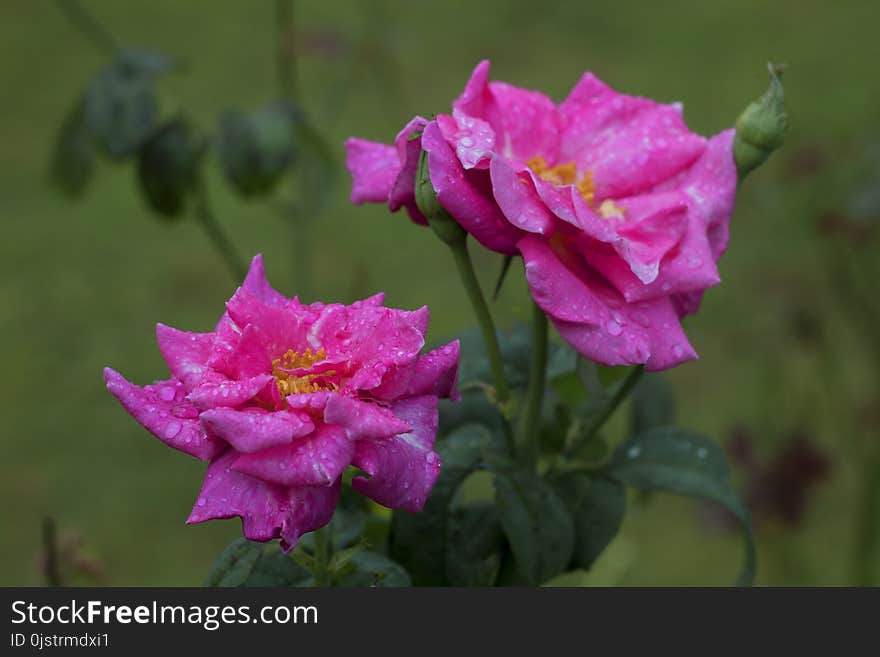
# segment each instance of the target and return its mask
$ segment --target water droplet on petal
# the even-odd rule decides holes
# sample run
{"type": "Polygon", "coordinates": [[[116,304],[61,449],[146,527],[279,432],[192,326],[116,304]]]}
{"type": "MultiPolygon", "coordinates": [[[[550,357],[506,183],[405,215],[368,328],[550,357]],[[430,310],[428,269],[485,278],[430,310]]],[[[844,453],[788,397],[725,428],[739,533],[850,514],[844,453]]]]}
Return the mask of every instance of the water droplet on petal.
{"type": "Polygon", "coordinates": [[[200,497],[197,503],[199,507],[203,507],[205,506],[207,502],[205,498],[204,497],[200,497]]]}
{"type": "Polygon", "coordinates": [[[606,324],[606,329],[610,335],[615,336],[619,336],[622,331],[622,327],[617,321],[613,320],[609,320],[606,324]]]}
{"type": "Polygon", "coordinates": [[[174,388],[169,386],[165,386],[160,389],[159,394],[160,398],[164,401],[172,401],[175,397],[176,392],[174,388]]]}
{"type": "Polygon", "coordinates": [[[682,347],[678,344],[674,344],[672,347],[673,354],[674,354],[676,358],[680,358],[683,356],[684,352],[682,347]]]}
{"type": "Polygon", "coordinates": [[[164,435],[166,439],[173,439],[180,431],[182,427],[181,423],[177,421],[172,421],[167,424],[165,428],[164,435]]]}

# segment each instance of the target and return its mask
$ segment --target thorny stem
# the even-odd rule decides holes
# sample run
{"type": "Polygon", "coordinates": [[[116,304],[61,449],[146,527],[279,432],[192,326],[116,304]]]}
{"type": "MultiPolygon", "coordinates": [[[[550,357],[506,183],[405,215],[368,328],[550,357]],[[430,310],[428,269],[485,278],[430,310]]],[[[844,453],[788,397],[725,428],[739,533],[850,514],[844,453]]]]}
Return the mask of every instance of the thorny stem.
{"type": "Polygon", "coordinates": [[[195,212],[198,219],[209,239],[224,261],[230,273],[238,283],[244,279],[247,272],[244,262],[231,241],[223,231],[213,212],[203,183],[198,181],[195,191],[195,212]]]}
{"type": "Polygon", "coordinates": [[[533,466],[538,462],[539,450],[538,430],[544,391],[546,383],[546,371],[548,340],[548,321],[546,315],[537,304],[533,304],[532,344],[529,379],[524,409],[521,416],[517,438],[517,454],[526,462],[533,466]]]}

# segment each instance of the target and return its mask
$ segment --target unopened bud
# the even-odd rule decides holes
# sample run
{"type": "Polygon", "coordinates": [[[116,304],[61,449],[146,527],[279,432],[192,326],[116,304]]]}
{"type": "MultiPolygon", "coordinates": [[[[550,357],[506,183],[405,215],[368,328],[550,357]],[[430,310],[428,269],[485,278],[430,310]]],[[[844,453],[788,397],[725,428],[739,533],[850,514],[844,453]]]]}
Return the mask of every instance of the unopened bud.
{"type": "Polygon", "coordinates": [[[422,150],[419,159],[415,182],[415,198],[418,208],[428,221],[430,226],[438,237],[450,246],[463,243],[467,235],[465,230],[461,226],[448,212],[439,201],[430,179],[426,151],[422,150]]]}
{"type": "Polygon", "coordinates": [[[740,179],[764,162],[772,152],[782,145],[788,125],[788,118],[784,106],[784,94],[781,79],[782,67],[770,64],[768,67],[771,79],[769,88],[766,93],[749,105],[740,115],[736,122],[736,134],[734,142],[734,157],[740,179]]]}

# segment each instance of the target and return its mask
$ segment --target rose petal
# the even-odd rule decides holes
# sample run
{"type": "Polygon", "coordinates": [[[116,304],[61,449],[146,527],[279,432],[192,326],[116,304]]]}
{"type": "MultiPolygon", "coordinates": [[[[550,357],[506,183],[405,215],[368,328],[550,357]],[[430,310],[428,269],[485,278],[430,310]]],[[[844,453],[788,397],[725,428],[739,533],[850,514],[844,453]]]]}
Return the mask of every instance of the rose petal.
{"type": "Polygon", "coordinates": [[[386,202],[402,165],[396,150],[393,146],[357,138],[350,138],[345,141],[346,165],[352,177],[351,202],[358,205],[368,202],[386,202]]]}
{"type": "Polygon", "coordinates": [[[186,390],[182,383],[174,379],[142,387],[132,384],[111,368],[104,368],[104,377],[107,388],[120,402],[127,412],[138,422],[163,442],[173,448],[203,460],[208,460],[223,449],[223,444],[208,436],[197,419],[198,413],[185,398],[186,390]]]}
{"type": "Polygon", "coordinates": [[[227,442],[239,452],[247,453],[254,452],[275,446],[289,443],[294,439],[311,433],[314,429],[314,424],[307,414],[300,412],[281,411],[267,412],[257,408],[242,410],[227,408],[212,408],[201,413],[200,419],[204,427],[210,434],[227,442]]]}

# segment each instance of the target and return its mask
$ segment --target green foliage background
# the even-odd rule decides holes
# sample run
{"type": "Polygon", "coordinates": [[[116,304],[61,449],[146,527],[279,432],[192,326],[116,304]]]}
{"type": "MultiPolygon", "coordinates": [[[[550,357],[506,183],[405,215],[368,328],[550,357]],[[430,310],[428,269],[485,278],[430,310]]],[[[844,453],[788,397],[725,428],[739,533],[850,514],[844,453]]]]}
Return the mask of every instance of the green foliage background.
{"type": "MultiPolygon", "coordinates": [[[[764,452],[792,428],[806,427],[834,459],[833,476],[818,492],[799,530],[758,525],[759,584],[846,584],[860,439],[876,430],[863,411],[878,407],[877,363],[867,357],[877,336],[857,331],[829,283],[815,219],[843,202],[850,163],[863,144],[880,138],[880,86],[876,81],[878,11],[874,2],[756,1],[633,3],[605,0],[551,3],[456,0],[367,3],[297,1],[300,100],[336,148],[342,171],[342,140],[351,134],[388,142],[410,116],[445,111],[480,58],[491,58],[493,77],[562,97],[587,68],[622,91],[683,103],[690,127],[707,135],[732,125],[740,109],[766,89],[766,60],[789,63],[785,81],[792,128],[784,149],[748,180],[738,200],[730,250],[720,264],[724,284],[708,293],[700,314],[686,324],[701,359],[668,374],[678,392],[680,424],[722,438],[739,422],[754,428],[764,452]],[[824,170],[796,176],[798,158],[818,148],[827,154],[824,170]],[[819,326],[822,340],[802,340],[794,328],[802,316],[819,326]]],[[[58,124],[103,59],[48,1],[8,0],[0,5],[0,72],[5,96],[0,108],[0,500],[0,584],[38,584],[41,518],[51,514],[63,532],[77,532],[103,564],[103,582],[116,585],[180,585],[201,583],[214,556],[240,531],[236,520],[184,528],[205,465],[163,446],[132,422],[103,387],[101,368],[108,363],[139,383],[166,376],[152,330],[157,321],[187,330],[209,330],[236,285],[193,221],[169,225],[150,214],[137,194],[133,168],[103,165],[83,201],[62,199],[47,183],[47,158],[58,124]]],[[[160,49],[182,59],[184,69],[161,80],[164,107],[187,107],[198,125],[210,129],[224,107],[255,108],[276,94],[274,11],[271,2],[83,0],[121,43],[160,49]]],[[[431,306],[431,339],[438,341],[474,324],[447,253],[430,233],[380,206],[352,207],[345,173],[328,210],[311,222],[311,278],[315,299],[347,301],[384,289],[390,306],[431,306]]],[[[740,555],[740,537],[706,529],[692,501],[659,495],[632,504],[620,535],[584,582],[604,584],[727,584],[740,555]]],[[[219,218],[244,254],[263,252],[270,278],[284,293],[297,293],[294,260],[302,256],[290,230],[265,201],[246,202],[233,195],[212,163],[207,178],[219,218]]],[[[524,286],[514,269],[495,308],[501,325],[529,316],[524,286]]],[[[498,257],[480,252],[475,261],[487,287],[501,265],[498,257]]]]}

